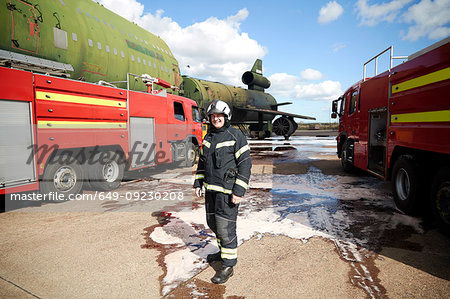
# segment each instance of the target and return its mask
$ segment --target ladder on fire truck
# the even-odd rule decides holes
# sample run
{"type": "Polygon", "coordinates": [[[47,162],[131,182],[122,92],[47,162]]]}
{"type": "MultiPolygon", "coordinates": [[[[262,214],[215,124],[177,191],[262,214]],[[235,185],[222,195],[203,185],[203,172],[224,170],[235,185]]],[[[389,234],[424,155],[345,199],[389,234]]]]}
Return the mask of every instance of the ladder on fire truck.
{"type": "Polygon", "coordinates": [[[390,55],[389,64],[389,72],[393,68],[394,60],[399,59],[408,60],[406,61],[411,60],[421,55],[439,47],[449,42],[450,38],[450,37],[448,37],[430,46],[419,51],[408,56],[394,56],[393,51],[393,46],[389,47],[372,58],[365,63],[364,62],[363,71],[363,82],[370,79],[366,77],[366,69],[367,65],[373,61],[375,61],[375,69],[374,76],[378,76],[378,58],[385,53],[389,51],[390,55]]]}
{"type": "Polygon", "coordinates": [[[74,71],[72,65],[45,59],[22,54],[4,50],[0,50],[0,66],[8,67],[43,73],[50,75],[60,76],[69,78],[71,76],[66,72],[70,71],[74,71]]]}
{"type": "Polygon", "coordinates": [[[393,51],[393,46],[389,47],[372,58],[365,63],[364,62],[363,71],[363,82],[367,80],[366,73],[366,69],[367,65],[373,61],[375,66],[374,72],[374,76],[378,76],[378,60],[380,56],[389,51],[389,71],[392,69],[394,62],[395,59],[407,59],[410,57],[406,56],[394,56],[393,51]]]}

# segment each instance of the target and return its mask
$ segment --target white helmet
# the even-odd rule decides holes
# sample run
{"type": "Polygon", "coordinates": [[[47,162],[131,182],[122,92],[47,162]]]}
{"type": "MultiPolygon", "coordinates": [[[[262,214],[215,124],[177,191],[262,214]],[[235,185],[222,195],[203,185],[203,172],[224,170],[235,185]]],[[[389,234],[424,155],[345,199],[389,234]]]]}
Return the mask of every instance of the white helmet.
{"type": "Polygon", "coordinates": [[[207,115],[209,116],[212,114],[224,114],[228,120],[230,120],[232,116],[231,110],[226,102],[219,100],[214,100],[209,106],[207,110],[207,115]]]}

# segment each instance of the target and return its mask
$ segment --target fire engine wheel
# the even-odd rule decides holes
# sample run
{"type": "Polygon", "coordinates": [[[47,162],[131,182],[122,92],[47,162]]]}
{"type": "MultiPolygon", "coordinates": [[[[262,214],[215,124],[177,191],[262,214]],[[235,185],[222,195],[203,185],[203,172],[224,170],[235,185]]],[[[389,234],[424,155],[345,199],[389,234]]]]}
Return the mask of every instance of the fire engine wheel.
{"type": "Polygon", "coordinates": [[[123,178],[125,165],[121,155],[121,153],[112,151],[107,151],[95,154],[93,161],[96,162],[92,165],[88,165],[88,174],[89,182],[93,190],[109,191],[118,188],[123,178]]]}
{"type": "Polygon", "coordinates": [[[343,170],[348,173],[352,172],[354,168],[353,169],[353,164],[350,162],[352,153],[350,153],[350,144],[347,139],[342,146],[341,157],[341,165],[343,170]]]}
{"type": "Polygon", "coordinates": [[[395,163],[393,169],[392,179],[394,200],[398,208],[407,214],[416,214],[420,202],[421,192],[418,176],[419,176],[418,169],[415,165],[413,157],[408,155],[404,155],[399,157],[395,163]]]}
{"type": "Polygon", "coordinates": [[[187,162],[186,160],[187,166],[194,166],[196,163],[197,158],[198,154],[198,150],[196,146],[191,142],[188,142],[186,145],[186,150],[187,162]]]}
{"type": "Polygon", "coordinates": [[[438,224],[439,229],[444,233],[450,236],[450,175],[450,168],[443,168],[438,171],[433,180],[431,188],[431,207],[433,215],[436,220],[438,224]]]}
{"type": "Polygon", "coordinates": [[[83,174],[82,169],[78,162],[69,157],[59,156],[54,159],[63,163],[48,164],[44,172],[43,178],[40,184],[40,190],[43,195],[47,194],[54,199],[60,199],[65,200],[69,199],[69,196],[80,193],[83,183],[83,174]],[[67,164],[63,164],[65,160],[67,160],[67,164]]]}

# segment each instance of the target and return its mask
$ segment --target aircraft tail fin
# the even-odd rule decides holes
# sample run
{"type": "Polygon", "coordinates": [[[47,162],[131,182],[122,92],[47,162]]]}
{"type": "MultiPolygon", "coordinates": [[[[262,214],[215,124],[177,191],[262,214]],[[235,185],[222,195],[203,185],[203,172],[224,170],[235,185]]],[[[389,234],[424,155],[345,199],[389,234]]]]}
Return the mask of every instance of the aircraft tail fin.
{"type": "Polygon", "coordinates": [[[262,69],[262,60],[260,59],[256,59],[256,60],[251,70],[251,72],[254,72],[260,75],[262,75],[263,74],[262,69]]]}

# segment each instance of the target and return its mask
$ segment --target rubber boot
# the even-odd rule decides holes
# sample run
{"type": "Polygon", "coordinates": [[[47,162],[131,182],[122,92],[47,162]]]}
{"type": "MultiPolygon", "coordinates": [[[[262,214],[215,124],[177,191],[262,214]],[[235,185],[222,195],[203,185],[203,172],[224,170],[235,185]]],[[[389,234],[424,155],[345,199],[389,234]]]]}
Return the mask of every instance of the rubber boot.
{"type": "Polygon", "coordinates": [[[222,266],[222,269],[216,272],[215,276],[211,279],[212,282],[216,284],[222,284],[226,282],[233,274],[233,267],[230,267],[222,266]]]}

